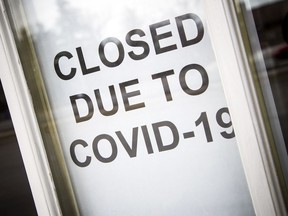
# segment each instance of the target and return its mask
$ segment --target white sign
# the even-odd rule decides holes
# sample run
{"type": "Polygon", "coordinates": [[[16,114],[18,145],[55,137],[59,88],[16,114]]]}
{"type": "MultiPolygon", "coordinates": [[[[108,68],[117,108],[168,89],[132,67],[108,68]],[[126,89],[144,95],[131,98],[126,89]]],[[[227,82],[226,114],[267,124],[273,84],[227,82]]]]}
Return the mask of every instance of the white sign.
{"type": "Polygon", "coordinates": [[[82,215],[227,215],[255,215],[242,167],[232,126],[206,24],[203,6],[200,1],[150,0],[141,2],[127,1],[44,1],[34,0],[31,8],[31,1],[24,1],[24,4],[56,124],[78,203],[82,215]]]}

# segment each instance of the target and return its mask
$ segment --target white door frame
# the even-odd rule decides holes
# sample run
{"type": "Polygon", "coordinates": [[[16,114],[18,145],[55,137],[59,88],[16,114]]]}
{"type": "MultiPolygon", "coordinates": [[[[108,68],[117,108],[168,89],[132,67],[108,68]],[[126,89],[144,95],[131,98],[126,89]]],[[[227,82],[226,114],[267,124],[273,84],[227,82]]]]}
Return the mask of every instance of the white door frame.
{"type": "Polygon", "coordinates": [[[2,1],[0,1],[0,66],[1,64],[0,76],[11,116],[25,167],[38,215],[61,215],[61,211],[59,207],[49,166],[46,156],[43,143],[37,122],[30,95],[18,55],[16,47],[6,14],[4,6],[2,1]]]}

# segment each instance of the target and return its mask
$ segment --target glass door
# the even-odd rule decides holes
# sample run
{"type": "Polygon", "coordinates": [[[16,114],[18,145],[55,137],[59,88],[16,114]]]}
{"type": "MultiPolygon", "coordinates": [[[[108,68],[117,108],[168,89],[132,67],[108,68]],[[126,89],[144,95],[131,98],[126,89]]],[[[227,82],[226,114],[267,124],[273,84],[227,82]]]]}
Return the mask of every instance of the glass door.
{"type": "Polygon", "coordinates": [[[258,152],[258,143],[254,143],[255,131],[251,132],[253,139],[248,140],[241,128],[253,128],[252,121],[246,110],[246,101],[241,86],[232,100],[231,92],[227,90],[228,82],[235,81],[235,87],[241,81],[230,78],[225,81],[227,66],[233,65],[232,70],[238,75],[232,62],[236,59],[233,55],[226,58],[227,65],[222,64],[221,56],[228,56],[230,46],[217,48],[217,41],[224,39],[230,45],[231,39],[225,31],[229,29],[226,19],[221,18],[226,14],[211,10],[214,6],[223,6],[221,1],[180,1],[173,0],[133,2],[128,0],[122,1],[76,1],[72,0],[36,1],[17,0],[15,1],[3,1],[23,71],[19,70],[25,77],[31,98],[55,185],[58,199],[63,215],[228,215],[254,215],[260,212],[263,204],[258,204],[259,188],[263,190],[264,200],[270,200],[265,170],[260,166],[255,166],[256,162],[262,163],[261,156],[258,152]],[[215,28],[207,26],[219,18],[223,21],[223,37],[215,35],[215,28]],[[243,112],[237,114],[231,100],[241,104],[243,112]],[[251,140],[251,151],[243,150],[242,142],[248,145],[251,140]],[[255,183],[266,186],[255,189],[255,183]],[[257,176],[252,176],[251,170],[255,170],[257,176]],[[250,161],[253,169],[248,168],[250,161]],[[230,117],[230,106],[233,110],[230,117]],[[261,182],[257,181],[260,176],[261,182]]]}

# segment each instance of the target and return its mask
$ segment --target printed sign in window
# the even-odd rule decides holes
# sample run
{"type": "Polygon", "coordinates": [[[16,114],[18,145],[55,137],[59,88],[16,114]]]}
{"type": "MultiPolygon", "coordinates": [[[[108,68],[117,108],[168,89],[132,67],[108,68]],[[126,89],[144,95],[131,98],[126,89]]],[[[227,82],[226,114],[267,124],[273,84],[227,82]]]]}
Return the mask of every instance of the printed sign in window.
{"type": "Polygon", "coordinates": [[[232,123],[221,83],[218,66],[213,51],[206,23],[204,7],[200,1],[151,0],[145,1],[68,1],[23,1],[28,22],[62,147],[81,215],[242,215],[254,215],[253,208],[238,150],[232,123]]]}

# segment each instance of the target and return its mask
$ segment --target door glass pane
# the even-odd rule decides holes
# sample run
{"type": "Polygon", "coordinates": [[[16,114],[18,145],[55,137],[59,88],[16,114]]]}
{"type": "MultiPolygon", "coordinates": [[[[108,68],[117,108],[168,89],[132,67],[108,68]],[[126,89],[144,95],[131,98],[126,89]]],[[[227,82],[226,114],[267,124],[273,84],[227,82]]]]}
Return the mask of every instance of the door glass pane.
{"type": "MultiPolygon", "coordinates": [[[[46,94],[59,138],[59,143],[64,157],[62,163],[66,164],[79,209],[82,215],[254,215],[254,212],[223,90],[205,19],[205,12],[201,1],[151,0],[135,2],[128,0],[89,1],[63,0],[46,1],[22,0],[19,4],[8,2],[7,6],[27,81],[36,107],[46,94]],[[44,88],[41,96],[37,95],[44,88]]],[[[55,155],[48,151],[51,163],[60,163],[50,158],[55,155]]],[[[46,124],[41,119],[44,115],[38,114],[40,125],[46,124]]],[[[46,143],[47,150],[56,143],[46,143]]],[[[48,136],[45,127],[42,131],[43,136],[48,136]]],[[[56,187],[61,187],[60,180],[56,182],[56,187]]]]}

